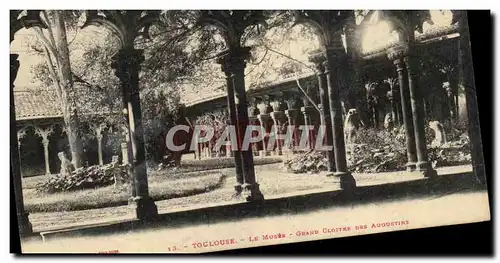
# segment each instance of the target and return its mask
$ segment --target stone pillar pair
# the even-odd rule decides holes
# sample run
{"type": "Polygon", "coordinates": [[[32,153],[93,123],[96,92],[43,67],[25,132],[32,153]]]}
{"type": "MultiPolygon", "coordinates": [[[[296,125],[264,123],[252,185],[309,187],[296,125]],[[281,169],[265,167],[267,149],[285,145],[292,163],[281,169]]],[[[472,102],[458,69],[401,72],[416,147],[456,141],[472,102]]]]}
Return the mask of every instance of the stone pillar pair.
{"type": "Polygon", "coordinates": [[[312,115],[313,115],[315,110],[313,106],[308,105],[308,103],[305,103],[305,106],[301,107],[301,113],[303,114],[304,122],[304,126],[302,130],[301,131],[301,136],[303,137],[305,136],[307,140],[306,139],[308,149],[311,150],[314,148],[314,136],[313,132],[314,126],[312,115]]]}
{"type": "Polygon", "coordinates": [[[274,111],[270,113],[270,115],[273,121],[274,129],[272,130],[275,134],[274,135],[276,139],[275,141],[276,143],[276,147],[275,152],[274,150],[275,155],[282,155],[282,148],[283,142],[281,139],[277,139],[281,136],[281,128],[283,124],[282,120],[285,116],[283,111],[274,111]]]}
{"type": "MultiPolygon", "coordinates": [[[[318,86],[320,98],[321,108],[321,125],[326,129],[320,132],[325,132],[326,142],[326,146],[333,146],[333,136],[331,119],[330,112],[330,107],[328,95],[327,78],[326,80],[325,69],[326,57],[321,53],[317,53],[310,56],[309,60],[315,64],[317,79],[318,77],[318,86]]],[[[328,163],[328,172],[335,172],[335,158],[333,149],[326,152],[328,163]]]]}
{"type": "Polygon", "coordinates": [[[132,156],[133,186],[135,194],[132,199],[135,206],[137,219],[150,219],[158,214],[157,208],[153,200],[149,195],[148,188],[147,172],[143,130],[142,116],[139,92],[139,77],[140,65],[144,59],[143,51],[129,47],[120,49],[118,53],[113,58],[112,66],[115,70],[115,72],[120,81],[123,99],[123,112],[128,128],[128,133],[131,149],[132,156]]]}
{"type": "Polygon", "coordinates": [[[390,86],[390,90],[387,94],[391,104],[391,111],[392,117],[394,124],[399,126],[403,125],[403,118],[401,100],[401,94],[399,86],[399,82],[397,78],[391,78],[387,81],[390,86]]]}
{"type": "Polygon", "coordinates": [[[234,158],[236,175],[237,183],[235,186],[235,190],[236,194],[240,194],[242,191],[242,186],[244,182],[242,163],[242,157],[240,149],[240,142],[239,138],[241,138],[238,127],[238,118],[235,99],[233,77],[230,66],[226,60],[228,59],[223,56],[217,59],[217,63],[221,64],[221,70],[225,73],[226,77],[226,86],[227,96],[228,112],[230,124],[235,127],[237,137],[237,141],[238,145],[229,148],[234,158]]]}
{"type": "Polygon", "coordinates": [[[259,188],[259,184],[256,182],[255,175],[253,155],[251,148],[245,149],[241,148],[243,140],[246,135],[246,129],[249,124],[248,107],[245,85],[244,72],[246,65],[245,61],[250,55],[250,47],[233,47],[219,54],[218,62],[222,65],[222,69],[227,77],[227,87],[230,94],[231,88],[234,93],[236,118],[232,120],[236,120],[239,154],[241,158],[242,177],[237,178],[236,195],[241,195],[244,190],[246,201],[257,201],[265,199],[259,188]]]}
{"type": "Polygon", "coordinates": [[[330,111],[330,115],[332,128],[333,146],[335,161],[335,171],[333,175],[340,178],[340,185],[342,189],[351,189],[357,186],[354,178],[348,170],[342,117],[342,109],[339,89],[340,85],[339,80],[339,61],[342,61],[344,55],[346,56],[340,37],[338,35],[331,44],[325,47],[324,52],[326,59],[324,63],[324,69],[328,93],[328,99],[330,111]]]}
{"type": "Polygon", "coordinates": [[[407,46],[399,46],[389,51],[388,58],[393,61],[398,75],[398,79],[401,97],[402,112],[405,129],[408,161],[407,166],[407,171],[418,171],[423,173],[425,177],[432,177],[437,175],[435,171],[428,160],[428,156],[425,135],[423,97],[419,92],[417,76],[418,72],[417,62],[417,58],[411,53],[412,49],[407,46]]]}
{"type": "Polygon", "coordinates": [[[262,142],[262,150],[259,151],[259,155],[260,157],[264,157],[268,155],[269,153],[269,149],[267,149],[267,145],[269,137],[268,131],[269,129],[268,124],[270,116],[266,113],[261,113],[257,115],[257,117],[259,122],[262,127],[262,129],[264,132],[262,142]]]}
{"type": "Polygon", "coordinates": [[[288,153],[286,154],[293,154],[294,152],[295,146],[296,148],[299,144],[298,143],[300,140],[297,135],[297,120],[299,112],[300,111],[289,106],[287,110],[284,111],[286,117],[288,122],[288,126],[292,131],[292,136],[291,140],[292,140],[291,144],[292,148],[290,149],[282,149],[288,153]]]}

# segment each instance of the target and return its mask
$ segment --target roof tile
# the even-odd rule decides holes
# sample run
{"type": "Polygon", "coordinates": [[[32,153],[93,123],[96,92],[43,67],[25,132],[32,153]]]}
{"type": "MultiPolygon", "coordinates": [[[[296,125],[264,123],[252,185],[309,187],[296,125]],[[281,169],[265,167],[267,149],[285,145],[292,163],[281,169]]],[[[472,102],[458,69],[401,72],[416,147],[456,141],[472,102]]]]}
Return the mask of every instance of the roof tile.
{"type": "Polygon", "coordinates": [[[60,105],[60,103],[55,90],[51,89],[27,89],[23,90],[14,90],[14,96],[16,116],[16,120],[34,119],[45,118],[58,117],[62,117],[62,111],[60,105]]]}

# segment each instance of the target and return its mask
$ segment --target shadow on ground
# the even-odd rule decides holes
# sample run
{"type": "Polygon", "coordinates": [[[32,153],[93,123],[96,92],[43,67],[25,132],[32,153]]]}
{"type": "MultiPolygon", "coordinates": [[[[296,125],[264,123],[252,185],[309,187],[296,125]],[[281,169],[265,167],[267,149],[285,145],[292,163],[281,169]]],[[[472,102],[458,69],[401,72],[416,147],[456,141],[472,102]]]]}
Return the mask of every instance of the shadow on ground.
{"type": "Polygon", "coordinates": [[[486,191],[486,186],[478,182],[476,178],[472,172],[439,176],[434,179],[425,179],[381,185],[359,187],[351,192],[343,191],[334,191],[308,194],[290,197],[271,199],[258,203],[249,203],[245,202],[219,206],[162,214],[154,221],[147,222],[136,220],[125,221],[71,228],[62,230],[36,233],[30,237],[34,238],[52,238],[102,235],[117,234],[127,232],[158,228],[174,228],[231,221],[236,221],[242,219],[289,214],[307,213],[327,208],[359,205],[369,203],[381,203],[409,199],[427,197],[431,199],[459,192],[469,192],[486,191]]]}

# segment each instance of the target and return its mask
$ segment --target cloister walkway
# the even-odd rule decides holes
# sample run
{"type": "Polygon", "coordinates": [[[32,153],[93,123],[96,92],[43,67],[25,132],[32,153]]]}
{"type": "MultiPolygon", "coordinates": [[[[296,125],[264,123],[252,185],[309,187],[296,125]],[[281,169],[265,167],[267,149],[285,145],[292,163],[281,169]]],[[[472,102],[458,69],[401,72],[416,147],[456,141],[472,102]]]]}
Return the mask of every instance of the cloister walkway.
{"type": "MultiPolygon", "coordinates": [[[[338,181],[331,177],[325,177],[326,173],[314,174],[294,174],[280,171],[280,164],[269,164],[255,167],[257,179],[267,200],[341,190],[338,181]],[[296,187],[287,187],[291,185],[296,187]]],[[[120,206],[96,209],[66,212],[32,213],[29,216],[34,232],[42,232],[87,225],[120,221],[135,220],[135,211],[127,206],[120,206]]],[[[227,175],[224,184],[219,188],[213,191],[198,195],[155,202],[158,208],[159,214],[186,211],[205,207],[235,204],[243,201],[232,199],[236,180],[233,167],[219,170],[227,175]]],[[[365,173],[354,174],[358,187],[380,185],[413,181],[423,179],[420,173],[396,172],[374,173],[369,174],[365,173]]],[[[472,165],[457,166],[436,168],[438,175],[462,174],[472,172],[472,165]]]]}

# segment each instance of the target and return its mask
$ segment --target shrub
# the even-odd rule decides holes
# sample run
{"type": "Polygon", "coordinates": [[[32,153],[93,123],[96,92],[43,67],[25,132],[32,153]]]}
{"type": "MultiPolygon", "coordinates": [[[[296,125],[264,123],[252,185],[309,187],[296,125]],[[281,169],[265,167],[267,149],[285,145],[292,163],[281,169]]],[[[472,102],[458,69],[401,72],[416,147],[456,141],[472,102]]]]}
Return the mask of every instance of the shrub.
{"type": "MultiPolygon", "coordinates": [[[[361,129],[358,131],[356,144],[346,145],[347,162],[349,171],[360,173],[372,173],[405,170],[407,161],[407,152],[404,129],[395,130],[393,131],[369,129],[361,129]]],[[[468,164],[471,163],[469,140],[467,135],[456,130],[447,144],[437,148],[428,147],[428,154],[429,160],[434,167],[468,164]]],[[[325,171],[327,167],[327,158],[324,152],[311,151],[304,154],[298,154],[291,159],[284,162],[284,167],[287,171],[295,173],[300,173],[325,171]]],[[[433,131],[426,127],[427,138],[429,143],[434,137],[433,131]]]]}
{"type": "Polygon", "coordinates": [[[115,179],[125,178],[128,177],[128,166],[124,165],[118,165],[116,162],[102,166],[96,165],[85,168],[80,168],[67,175],[63,175],[59,174],[50,176],[47,180],[36,185],[36,188],[38,192],[52,193],[70,191],[95,188],[108,186],[115,183],[115,179]]]}

